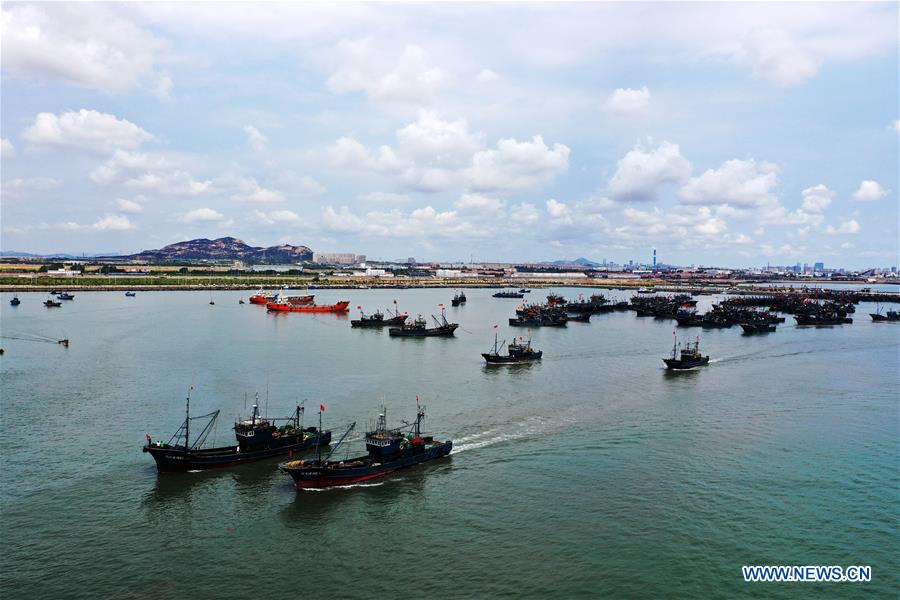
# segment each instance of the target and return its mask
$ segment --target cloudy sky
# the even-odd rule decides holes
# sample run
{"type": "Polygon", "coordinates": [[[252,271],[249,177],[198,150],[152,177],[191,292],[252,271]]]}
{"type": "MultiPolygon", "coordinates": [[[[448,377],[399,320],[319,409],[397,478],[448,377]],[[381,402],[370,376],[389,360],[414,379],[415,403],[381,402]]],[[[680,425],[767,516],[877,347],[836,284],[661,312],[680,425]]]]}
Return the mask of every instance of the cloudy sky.
{"type": "Polygon", "coordinates": [[[898,143],[898,3],[758,4],[330,4],[36,4],[4,2],[2,6],[2,249],[38,252],[132,252],[190,238],[234,235],[252,244],[301,243],[322,251],[353,251],[375,257],[444,260],[647,259],[655,246],[662,261],[680,264],[756,265],[819,261],[849,267],[898,264],[898,143]]]}

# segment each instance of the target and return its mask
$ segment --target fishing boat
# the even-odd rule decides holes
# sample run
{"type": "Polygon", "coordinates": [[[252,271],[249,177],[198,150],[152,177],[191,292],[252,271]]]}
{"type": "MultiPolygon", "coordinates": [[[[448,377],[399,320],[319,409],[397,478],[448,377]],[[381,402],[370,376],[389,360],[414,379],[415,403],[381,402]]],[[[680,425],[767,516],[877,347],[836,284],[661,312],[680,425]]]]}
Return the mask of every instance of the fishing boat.
{"type": "Polygon", "coordinates": [[[15,296],[10,300],[10,304],[13,306],[17,306],[21,304],[21,302],[17,295],[13,295],[15,296]]]}
{"type": "Polygon", "coordinates": [[[499,352],[505,343],[498,345],[498,338],[495,332],[495,341],[492,352],[482,353],[482,356],[489,365],[502,364],[512,364],[540,360],[542,357],[542,351],[537,351],[532,348],[530,338],[526,343],[523,338],[518,338],[518,341],[507,346],[507,354],[503,355],[499,352]]]}
{"type": "Polygon", "coordinates": [[[677,370],[689,369],[708,364],[710,357],[701,355],[699,348],[699,336],[693,343],[689,342],[681,349],[680,356],[678,356],[678,349],[679,345],[676,339],[673,345],[672,357],[662,359],[668,369],[677,370]]]}
{"type": "Polygon", "coordinates": [[[298,405],[293,416],[281,419],[270,419],[259,416],[258,404],[253,405],[251,418],[237,421],[233,426],[237,445],[212,448],[202,448],[212,429],[220,411],[216,410],[208,414],[194,417],[190,416],[190,393],[186,403],[186,420],[167,442],[153,441],[149,434],[141,451],[152,454],[159,472],[181,472],[229,467],[275,457],[292,456],[293,453],[330,444],[331,432],[321,430],[321,412],[319,427],[303,427],[302,418],[304,407],[298,405]],[[194,440],[189,439],[193,421],[205,422],[194,440]]]}
{"type": "Polygon", "coordinates": [[[408,317],[408,313],[401,313],[395,308],[396,314],[393,315],[389,312],[387,317],[382,311],[378,310],[370,315],[366,315],[362,310],[362,306],[357,307],[360,311],[360,319],[355,319],[351,320],[351,327],[372,327],[395,326],[402,326],[406,321],[408,317]]]}
{"type": "Polygon", "coordinates": [[[751,322],[740,323],[744,333],[751,334],[775,332],[777,327],[775,323],[767,321],[755,321],[751,322]]]}
{"type": "Polygon", "coordinates": [[[314,304],[302,305],[293,304],[285,299],[275,299],[277,300],[266,304],[266,308],[270,311],[277,312],[298,312],[321,313],[345,313],[349,311],[349,301],[341,301],[328,305],[318,305],[314,304]]]}
{"type": "Polygon", "coordinates": [[[44,306],[49,308],[52,307],[60,307],[62,306],[62,302],[56,301],[50,298],[48,298],[43,304],[44,306]]]}
{"type": "Polygon", "coordinates": [[[450,303],[454,306],[459,306],[466,303],[467,299],[464,292],[461,291],[454,295],[450,303]]]}
{"type": "Polygon", "coordinates": [[[136,296],[136,292],[132,291],[126,291],[125,294],[126,297],[134,297],[136,296]]]}
{"type": "Polygon", "coordinates": [[[524,294],[514,290],[510,291],[500,291],[493,294],[492,297],[497,298],[517,298],[519,299],[524,298],[524,294]]]}
{"type": "Polygon", "coordinates": [[[532,292],[531,291],[530,289],[522,288],[519,291],[520,294],[524,294],[532,292]]]}
{"type": "Polygon", "coordinates": [[[569,314],[568,317],[568,321],[573,322],[578,322],[589,323],[591,318],[592,312],[581,312],[583,313],[569,314]]]}
{"type": "Polygon", "coordinates": [[[451,337],[459,326],[457,323],[449,323],[446,318],[445,313],[442,306],[441,319],[439,320],[432,315],[434,321],[436,326],[432,328],[428,328],[426,319],[419,315],[413,322],[404,324],[398,328],[393,328],[389,329],[389,336],[394,337],[451,337]]]}
{"type": "Polygon", "coordinates": [[[870,313],[870,317],[872,318],[873,322],[900,322],[900,311],[890,310],[886,311],[883,315],[879,306],[876,310],[876,313],[870,313]]]}
{"type": "Polygon", "coordinates": [[[261,289],[249,297],[249,302],[252,304],[260,304],[265,305],[276,300],[278,293],[276,292],[267,292],[261,289]]]}
{"type": "Polygon", "coordinates": [[[57,295],[58,300],[74,300],[74,295],[67,292],[62,292],[57,295]]]}
{"type": "Polygon", "coordinates": [[[547,296],[547,300],[550,305],[564,305],[569,302],[562,296],[558,294],[550,294],[547,296]]]}
{"type": "Polygon", "coordinates": [[[853,319],[835,312],[821,312],[817,313],[799,314],[794,316],[798,325],[807,325],[820,326],[846,324],[852,323],[853,319]]]}
{"type": "Polygon", "coordinates": [[[374,428],[364,434],[367,454],[343,460],[330,460],[356,424],[351,424],[345,433],[328,455],[323,458],[319,450],[315,459],[287,461],[278,466],[282,471],[291,476],[297,489],[322,488],[355,484],[446,456],[452,451],[452,441],[439,441],[422,434],[421,423],[425,416],[425,406],[419,406],[414,423],[391,429],[387,428],[386,411],[383,406],[374,428]]]}

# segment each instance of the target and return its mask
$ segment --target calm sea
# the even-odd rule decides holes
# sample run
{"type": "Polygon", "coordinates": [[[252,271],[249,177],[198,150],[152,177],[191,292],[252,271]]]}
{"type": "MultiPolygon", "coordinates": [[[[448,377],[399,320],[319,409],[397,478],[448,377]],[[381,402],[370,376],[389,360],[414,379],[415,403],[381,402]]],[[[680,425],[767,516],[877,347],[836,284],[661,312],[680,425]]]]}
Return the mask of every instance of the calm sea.
{"type": "Polygon", "coordinates": [[[376,598],[389,596],[578,598],[599,597],[895,597],[900,583],[900,325],[871,323],[872,305],[859,305],[853,325],[816,329],[783,324],[774,335],[744,336],[739,329],[678,331],[682,339],[700,334],[709,367],[670,375],[660,359],[671,350],[674,322],[638,317],[632,312],[593,316],[592,323],[532,331],[533,343],[546,357],[537,365],[487,368],[479,354],[492,346],[494,323],[504,339],[527,333],[505,325],[519,301],[490,298],[491,290],[469,290],[465,307],[449,308],[452,289],[318,291],[320,303],[346,298],[370,311],[397,303],[409,313],[439,314],[439,302],[460,326],[455,339],[390,339],[385,331],[351,329],[347,316],[267,313],[264,307],[238,304],[239,292],[201,292],[81,293],[58,309],[45,309],[42,294],[20,294],[22,306],[10,307],[8,294],[0,295],[2,333],[0,459],[0,594],[4,598],[376,598]],[[192,410],[196,415],[222,409],[214,443],[233,444],[232,420],[248,411],[256,393],[270,416],[289,415],[297,403],[326,404],[325,425],[336,430],[351,421],[368,422],[384,403],[393,424],[414,417],[417,394],[427,407],[427,429],[455,442],[453,456],[358,488],[298,493],[273,461],[220,472],[160,476],[141,448],[146,433],[167,440],[184,418],[184,398],[193,383],[192,410]],[[872,565],[873,581],[867,584],[745,584],[742,564],[872,565]],[[70,338],[70,348],[36,340],[70,338]]]}

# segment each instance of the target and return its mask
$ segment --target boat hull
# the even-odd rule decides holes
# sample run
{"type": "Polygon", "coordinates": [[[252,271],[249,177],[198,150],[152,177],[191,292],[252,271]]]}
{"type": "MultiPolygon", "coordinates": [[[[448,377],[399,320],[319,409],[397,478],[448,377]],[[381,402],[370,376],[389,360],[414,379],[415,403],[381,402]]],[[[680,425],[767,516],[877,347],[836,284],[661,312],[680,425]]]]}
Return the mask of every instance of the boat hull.
{"type": "Polygon", "coordinates": [[[703,356],[700,360],[687,362],[677,359],[668,358],[663,360],[669,370],[684,370],[707,365],[709,362],[709,356],[703,356]]]}
{"type": "MultiPolygon", "coordinates": [[[[306,450],[316,446],[318,436],[310,436],[302,440],[297,436],[291,436],[294,441],[288,439],[276,446],[258,449],[245,449],[238,452],[236,446],[232,446],[201,450],[186,451],[183,447],[161,447],[153,445],[145,445],[142,450],[151,454],[156,462],[158,473],[171,473],[231,467],[276,457],[283,457],[291,453],[306,450]]],[[[319,444],[325,446],[331,443],[331,431],[326,431],[319,436],[319,444]]]]}
{"type": "Polygon", "coordinates": [[[298,312],[321,313],[345,313],[349,311],[349,301],[342,301],[331,305],[297,305],[290,303],[279,303],[271,302],[265,305],[269,311],[276,312],[298,312]]]}
{"type": "MultiPolygon", "coordinates": [[[[280,469],[291,476],[297,489],[317,489],[355,484],[386,475],[401,469],[407,468],[446,456],[452,451],[452,441],[442,442],[438,443],[420,453],[402,457],[398,459],[379,464],[369,463],[359,467],[351,468],[335,468],[331,466],[322,467],[314,465],[308,466],[290,466],[286,464],[280,465],[280,469]]],[[[346,462],[367,461],[368,457],[360,457],[355,459],[350,459],[346,462]]]]}
{"type": "Polygon", "coordinates": [[[406,330],[398,328],[389,329],[389,336],[394,337],[453,337],[458,324],[450,324],[449,326],[443,327],[420,330],[406,330]]]}
{"type": "Polygon", "coordinates": [[[541,360],[542,356],[542,351],[537,351],[528,357],[519,357],[490,354],[491,353],[482,353],[483,357],[489,365],[500,365],[524,363],[541,360]]]}

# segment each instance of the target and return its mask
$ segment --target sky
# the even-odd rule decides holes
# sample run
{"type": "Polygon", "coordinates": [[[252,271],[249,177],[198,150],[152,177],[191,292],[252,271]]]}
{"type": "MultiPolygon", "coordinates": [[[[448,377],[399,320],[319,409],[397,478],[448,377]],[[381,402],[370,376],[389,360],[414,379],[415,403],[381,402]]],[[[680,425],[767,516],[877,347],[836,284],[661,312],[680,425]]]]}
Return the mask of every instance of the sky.
{"type": "Polygon", "coordinates": [[[661,262],[682,265],[754,266],[822,262],[828,267],[865,268],[900,264],[898,3],[289,3],[2,3],[0,249],[42,253],[132,253],[189,238],[235,236],[253,245],[304,244],[319,252],[356,252],[377,259],[528,261],[586,258],[598,261],[648,261],[654,247],[661,262]]]}

